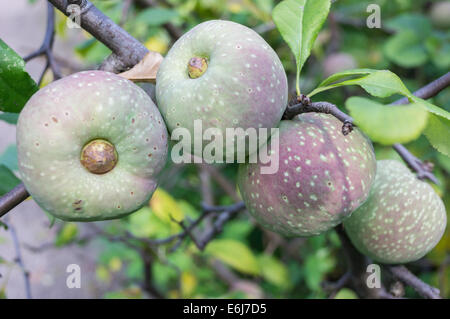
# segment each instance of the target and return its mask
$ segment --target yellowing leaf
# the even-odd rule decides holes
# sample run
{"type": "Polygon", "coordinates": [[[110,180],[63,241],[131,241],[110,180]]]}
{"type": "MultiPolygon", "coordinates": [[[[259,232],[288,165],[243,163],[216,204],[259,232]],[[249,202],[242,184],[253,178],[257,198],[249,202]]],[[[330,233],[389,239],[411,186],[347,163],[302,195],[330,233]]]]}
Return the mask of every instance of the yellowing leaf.
{"type": "Polygon", "coordinates": [[[260,272],[259,266],[256,258],[251,250],[247,246],[240,242],[235,240],[227,239],[216,239],[209,243],[205,250],[206,253],[211,255],[215,257],[231,267],[241,272],[254,275],[258,275],[260,272]]]}
{"type": "Polygon", "coordinates": [[[116,272],[120,270],[122,267],[122,263],[121,259],[117,257],[113,257],[109,262],[108,267],[109,265],[109,269],[113,272],[116,272]]]}
{"type": "Polygon", "coordinates": [[[55,245],[57,246],[61,246],[66,244],[74,240],[78,233],[78,229],[77,224],[73,223],[65,223],[61,230],[60,231],[55,241],[55,245]]]}
{"type": "Polygon", "coordinates": [[[237,1],[232,1],[227,3],[228,10],[232,13],[239,13],[243,11],[243,8],[241,3],[237,1]]]}
{"type": "Polygon", "coordinates": [[[39,88],[42,88],[54,81],[54,76],[51,70],[49,68],[44,74],[43,78],[39,86],[39,88]]]}
{"type": "Polygon", "coordinates": [[[181,294],[183,298],[186,298],[191,297],[194,292],[197,285],[197,280],[195,276],[190,272],[183,272],[180,279],[181,285],[181,294]]]}
{"type": "Polygon", "coordinates": [[[158,216],[155,215],[151,208],[147,207],[143,207],[138,211],[132,214],[129,218],[128,229],[134,236],[141,237],[161,237],[170,235],[171,233],[170,225],[166,222],[161,220],[158,216]]]}
{"type": "Polygon", "coordinates": [[[131,69],[118,75],[135,82],[150,82],[154,83],[156,79],[156,75],[163,58],[161,54],[157,52],[149,52],[142,60],[131,69]]]}
{"type": "Polygon", "coordinates": [[[99,265],[96,269],[96,275],[99,280],[103,282],[110,282],[111,278],[110,274],[108,270],[105,266],[101,265],[99,265]]]}
{"type": "Polygon", "coordinates": [[[168,45],[167,40],[166,40],[160,36],[156,35],[158,36],[153,36],[151,37],[144,43],[145,47],[151,51],[157,52],[162,54],[166,53],[168,49],[168,45]]]}
{"type": "Polygon", "coordinates": [[[153,195],[150,201],[150,206],[152,209],[154,214],[163,221],[171,225],[173,231],[177,231],[180,228],[178,224],[173,221],[182,221],[184,218],[184,214],[177,202],[173,197],[162,189],[158,188],[153,195]]]}
{"type": "Polygon", "coordinates": [[[334,299],[358,299],[358,297],[354,291],[350,289],[346,288],[342,288],[344,289],[338,290],[340,291],[336,294],[334,299]]]}

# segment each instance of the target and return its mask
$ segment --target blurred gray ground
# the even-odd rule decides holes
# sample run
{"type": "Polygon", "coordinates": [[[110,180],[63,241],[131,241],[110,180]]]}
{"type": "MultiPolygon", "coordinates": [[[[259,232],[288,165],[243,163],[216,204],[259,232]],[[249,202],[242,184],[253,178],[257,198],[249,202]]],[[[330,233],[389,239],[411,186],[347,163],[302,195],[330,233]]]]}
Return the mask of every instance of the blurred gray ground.
{"type": "MultiPolygon", "coordinates": [[[[53,248],[35,252],[26,248],[27,244],[37,248],[54,240],[56,229],[49,229],[49,222],[46,216],[33,200],[28,200],[10,212],[5,220],[15,228],[19,238],[23,260],[26,268],[30,273],[32,298],[100,298],[107,287],[95,281],[95,262],[100,249],[93,244],[83,247],[73,245],[59,249],[53,248]],[[81,289],[69,289],[66,285],[66,267],[70,264],[78,264],[81,268],[81,289]]],[[[46,25],[46,19],[47,1],[39,0],[32,4],[25,0],[15,0],[13,1],[0,1],[0,38],[22,56],[29,54],[40,46],[44,36],[46,25]]],[[[6,284],[6,294],[8,298],[25,298],[25,292],[23,274],[18,266],[12,267],[0,263],[0,292],[6,284]]],[[[55,55],[70,60],[76,61],[72,48],[82,40],[80,29],[69,29],[64,40],[56,38],[54,49],[55,55]]],[[[0,228],[0,257],[8,261],[14,261],[15,251],[10,232],[0,228]]],[[[0,155],[10,145],[15,143],[15,127],[0,120],[0,155]]],[[[27,64],[27,70],[36,81],[39,77],[45,62],[44,58],[38,58],[27,64]]]]}

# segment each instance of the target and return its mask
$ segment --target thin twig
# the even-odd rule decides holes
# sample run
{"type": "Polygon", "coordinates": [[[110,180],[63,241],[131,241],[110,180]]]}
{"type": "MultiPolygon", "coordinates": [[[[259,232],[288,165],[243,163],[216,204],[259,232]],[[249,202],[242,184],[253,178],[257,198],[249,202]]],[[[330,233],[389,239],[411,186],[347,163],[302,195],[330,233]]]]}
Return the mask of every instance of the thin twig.
{"type": "MultiPolygon", "coordinates": [[[[416,91],[412,94],[418,97],[423,99],[427,99],[433,97],[446,88],[450,85],[450,72],[447,72],[447,73],[435,80],[416,91]]],[[[405,98],[400,99],[393,103],[391,104],[395,105],[408,104],[409,102],[408,97],[403,97],[405,98]]]]}
{"type": "MultiPolygon", "coordinates": [[[[170,250],[173,251],[179,247],[181,241],[188,237],[194,236],[192,233],[195,228],[207,217],[212,214],[220,212],[216,220],[213,224],[212,229],[215,229],[215,235],[220,231],[223,224],[237,213],[245,208],[244,202],[238,202],[238,203],[226,206],[217,206],[203,205],[203,212],[198,218],[186,225],[184,221],[177,221],[178,224],[182,223],[182,231],[176,234],[163,238],[156,239],[136,238],[135,239],[151,246],[155,246],[167,244],[177,241],[176,245],[170,250]]],[[[204,234],[199,239],[193,240],[196,245],[199,249],[203,249],[211,239],[209,233],[208,235],[204,234]]]]}
{"type": "Polygon", "coordinates": [[[47,70],[50,68],[53,74],[53,78],[56,80],[61,78],[61,74],[57,65],[54,58],[52,51],[54,41],[55,29],[55,14],[53,5],[49,2],[47,5],[47,24],[45,36],[42,44],[39,49],[25,57],[24,56],[24,61],[27,62],[35,58],[40,56],[45,55],[46,59],[46,65],[44,68],[38,81],[38,85],[40,85],[47,70]]]}
{"type": "MultiPolygon", "coordinates": [[[[417,173],[417,177],[422,180],[424,179],[428,179],[437,185],[439,183],[436,177],[433,175],[431,166],[421,161],[411,153],[402,145],[397,143],[393,145],[394,150],[398,153],[407,164],[417,173]]],[[[436,95],[444,89],[450,85],[450,72],[447,73],[413,93],[414,95],[423,99],[427,99],[432,97],[436,95]]],[[[391,104],[394,105],[408,104],[409,102],[408,98],[404,97],[391,104]]]]}
{"type": "Polygon", "coordinates": [[[14,227],[11,223],[7,223],[3,222],[7,227],[11,233],[11,237],[13,241],[15,251],[16,255],[14,260],[19,266],[22,272],[24,280],[26,296],[27,299],[32,299],[30,281],[30,275],[25,266],[23,260],[21,252],[20,245],[17,233],[14,227]]]}
{"type": "Polygon", "coordinates": [[[219,215],[211,227],[204,232],[197,241],[197,247],[202,251],[206,246],[217,234],[221,233],[226,222],[233,218],[238,212],[245,208],[244,202],[242,202],[235,204],[233,209],[226,210],[219,215]]]}
{"type": "Polygon", "coordinates": [[[439,185],[439,182],[430,169],[430,165],[421,161],[406,149],[406,147],[401,144],[393,144],[393,148],[408,165],[412,169],[416,172],[417,178],[421,180],[428,179],[434,183],[439,185]]]}
{"type": "Polygon", "coordinates": [[[313,112],[330,114],[334,116],[342,122],[343,122],[342,133],[345,135],[349,134],[353,129],[353,125],[354,126],[352,117],[343,112],[335,105],[331,103],[327,102],[311,102],[309,98],[305,95],[301,95],[301,96],[294,99],[286,109],[283,115],[283,119],[288,120],[294,117],[299,114],[313,112]]]}
{"type": "Polygon", "coordinates": [[[425,283],[409,271],[406,267],[402,266],[388,266],[387,269],[392,273],[394,277],[415,289],[422,297],[430,299],[443,299],[439,294],[439,289],[431,286],[425,283]]]}

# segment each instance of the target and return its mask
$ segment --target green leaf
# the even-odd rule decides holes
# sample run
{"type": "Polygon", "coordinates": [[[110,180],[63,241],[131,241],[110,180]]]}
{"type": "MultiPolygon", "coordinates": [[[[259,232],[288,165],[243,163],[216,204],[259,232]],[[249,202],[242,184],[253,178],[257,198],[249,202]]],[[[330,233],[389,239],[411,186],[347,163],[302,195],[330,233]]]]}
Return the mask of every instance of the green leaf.
{"type": "Polygon", "coordinates": [[[449,140],[450,134],[450,120],[442,117],[437,116],[434,114],[430,114],[429,117],[428,124],[424,132],[424,134],[433,146],[435,148],[442,153],[450,157],[450,144],[449,140]]]}
{"type": "Polygon", "coordinates": [[[426,36],[431,32],[432,28],[431,24],[428,18],[421,14],[413,13],[414,14],[407,13],[395,17],[395,18],[388,20],[385,24],[386,27],[393,30],[397,32],[408,31],[412,31],[420,37],[422,38],[426,36]]]}
{"type": "Polygon", "coordinates": [[[426,39],[425,46],[427,50],[431,57],[432,62],[440,69],[446,69],[450,68],[450,34],[435,33],[426,39]]]}
{"type": "Polygon", "coordinates": [[[323,87],[343,79],[352,76],[365,75],[376,72],[379,70],[367,69],[350,69],[352,70],[347,70],[343,71],[333,74],[326,79],[320,83],[318,87],[323,87]]]}
{"type": "Polygon", "coordinates": [[[305,278],[307,286],[312,290],[316,291],[320,289],[320,284],[323,279],[325,274],[332,270],[334,268],[335,262],[331,256],[330,251],[326,248],[319,248],[315,253],[310,255],[306,258],[305,265],[305,278]]]}
{"type": "Polygon", "coordinates": [[[447,173],[450,173],[450,156],[446,156],[440,153],[437,153],[436,156],[436,158],[439,164],[443,169],[447,171],[447,173]]]}
{"type": "Polygon", "coordinates": [[[264,279],[273,284],[282,288],[283,288],[289,285],[289,274],[287,269],[284,264],[274,257],[266,254],[264,254],[258,257],[259,266],[261,270],[261,274],[264,279]]]}
{"type": "Polygon", "coordinates": [[[382,97],[382,98],[390,96],[394,94],[398,94],[407,95],[411,93],[409,91],[398,76],[394,73],[388,70],[381,70],[376,72],[372,73],[365,77],[360,80],[358,84],[370,94],[377,97],[382,97]]]}
{"type": "Polygon", "coordinates": [[[179,16],[178,15],[177,11],[171,9],[163,8],[150,8],[140,12],[136,17],[135,21],[143,22],[150,26],[159,26],[168,22],[179,16]]]}
{"type": "Polygon", "coordinates": [[[59,232],[55,240],[55,246],[59,247],[67,244],[73,241],[76,237],[78,233],[78,228],[76,223],[66,222],[63,226],[59,232]]]}
{"type": "Polygon", "coordinates": [[[309,56],[315,40],[320,30],[328,15],[329,9],[331,4],[329,0],[284,0],[277,5],[273,11],[273,20],[282,36],[289,46],[294,54],[297,66],[296,79],[297,93],[300,94],[299,83],[299,78],[302,67],[309,56]]]}
{"type": "Polygon", "coordinates": [[[159,218],[149,207],[145,206],[139,210],[131,215],[128,220],[127,228],[134,236],[146,238],[153,237],[160,237],[169,236],[171,233],[170,225],[164,221],[159,218]]]}
{"type": "Polygon", "coordinates": [[[17,149],[15,144],[13,144],[8,146],[4,152],[0,156],[0,164],[2,164],[9,168],[12,171],[17,171],[18,169],[17,156],[17,149]]]}
{"type": "Polygon", "coordinates": [[[356,293],[352,290],[347,288],[341,288],[338,293],[335,295],[334,299],[358,299],[358,297],[356,293]]]}
{"type": "Polygon", "coordinates": [[[357,125],[374,141],[386,145],[391,145],[395,143],[406,143],[417,139],[426,126],[428,113],[420,104],[412,104],[395,106],[389,105],[384,105],[366,98],[358,97],[351,97],[346,102],[346,106],[349,110],[357,125]]]}
{"type": "Polygon", "coordinates": [[[415,96],[411,93],[406,96],[410,99],[409,100],[422,105],[430,112],[434,114],[444,118],[445,119],[450,120],[450,113],[443,109],[425,100],[415,96]]]}
{"type": "Polygon", "coordinates": [[[0,120],[2,120],[10,124],[17,124],[18,119],[19,115],[18,113],[13,113],[5,112],[0,114],[0,120]]]}
{"type": "Polygon", "coordinates": [[[13,174],[9,168],[2,164],[0,164],[0,196],[1,196],[8,192],[20,183],[20,180],[13,174]]]}
{"type": "Polygon", "coordinates": [[[427,62],[428,56],[426,49],[424,45],[424,40],[418,36],[418,34],[412,31],[408,30],[399,33],[390,38],[384,45],[384,51],[388,59],[401,66],[406,68],[410,68],[420,66],[427,62]]]}
{"type": "MultiPolygon", "coordinates": [[[[363,77],[348,80],[330,85],[319,87],[312,91],[308,96],[311,97],[316,94],[323,91],[338,87],[352,85],[359,85],[370,94],[377,97],[387,97],[396,94],[401,94],[407,96],[411,94],[397,75],[388,70],[376,70],[365,69],[361,70],[350,70],[345,72],[351,75],[351,72],[356,72],[353,74],[358,74],[370,73],[363,77]]],[[[338,74],[335,78],[341,78],[338,74]]],[[[326,83],[330,83],[327,78],[326,83]]]]}
{"type": "Polygon", "coordinates": [[[38,89],[37,85],[25,70],[25,61],[5,43],[0,38],[0,111],[8,112],[19,113],[28,100],[38,89]]]}
{"type": "Polygon", "coordinates": [[[254,275],[258,275],[260,272],[259,266],[256,258],[252,252],[247,246],[240,242],[235,240],[227,239],[216,239],[209,243],[205,250],[206,253],[215,257],[231,267],[235,269],[244,273],[254,275]]]}
{"type": "Polygon", "coordinates": [[[99,63],[105,59],[112,51],[102,43],[98,41],[94,38],[91,38],[81,43],[75,47],[75,52],[82,57],[85,62],[94,64],[99,63]]]}

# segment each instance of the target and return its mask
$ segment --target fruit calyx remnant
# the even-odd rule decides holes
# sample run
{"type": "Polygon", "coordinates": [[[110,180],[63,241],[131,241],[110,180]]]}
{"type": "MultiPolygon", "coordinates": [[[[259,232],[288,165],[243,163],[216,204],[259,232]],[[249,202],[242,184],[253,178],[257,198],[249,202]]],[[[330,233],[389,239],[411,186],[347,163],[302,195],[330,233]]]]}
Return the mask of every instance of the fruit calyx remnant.
{"type": "Polygon", "coordinates": [[[104,174],[110,171],[114,168],[117,163],[118,159],[118,155],[114,145],[107,141],[102,139],[96,139],[87,143],[83,148],[81,152],[80,159],[81,164],[90,172],[96,174],[104,174]]]}
{"type": "Polygon", "coordinates": [[[202,57],[193,57],[189,60],[188,67],[188,73],[190,78],[194,79],[198,78],[203,75],[206,71],[208,67],[207,59],[202,57]]]}

